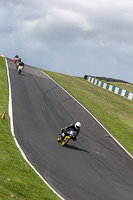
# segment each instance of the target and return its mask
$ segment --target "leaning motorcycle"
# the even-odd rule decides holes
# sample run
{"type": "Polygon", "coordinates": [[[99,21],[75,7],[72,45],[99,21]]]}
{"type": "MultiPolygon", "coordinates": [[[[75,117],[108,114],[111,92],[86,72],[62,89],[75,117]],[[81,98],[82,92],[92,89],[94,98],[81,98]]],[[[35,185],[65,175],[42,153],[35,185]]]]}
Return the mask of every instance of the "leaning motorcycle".
{"type": "Polygon", "coordinates": [[[70,128],[67,132],[66,135],[63,131],[61,134],[60,141],[61,141],[61,145],[64,146],[68,143],[68,141],[72,139],[73,140],[75,140],[76,136],[76,134],[74,130],[70,128]]]}

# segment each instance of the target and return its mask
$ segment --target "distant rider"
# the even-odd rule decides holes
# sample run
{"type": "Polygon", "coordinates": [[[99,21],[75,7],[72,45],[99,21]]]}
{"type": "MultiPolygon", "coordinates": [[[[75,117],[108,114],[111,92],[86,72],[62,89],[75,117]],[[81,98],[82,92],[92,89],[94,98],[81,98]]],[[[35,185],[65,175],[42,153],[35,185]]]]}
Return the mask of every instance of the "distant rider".
{"type": "Polygon", "coordinates": [[[19,58],[16,64],[16,67],[18,71],[18,67],[21,66],[24,68],[24,64],[23,60],[20,59],[22,58],[19,58]]]}
{"type": "Polygon", "coordinates": [[[18,70],[19,63],[21,62],[21,58],[19,58],[16,63],[16,69],[18,70]]]}
{"type": "Polygon", "coordinates": [[[76,137],[72,139],[75,140],[76,140],[76,138],[78,135],[80,131],[81,123],[79,122],[74,123],[76,124],[71,124],[68,126],[64,128],[61,128],[61,133],[59,134],[58,141],[59,142],[64,139],[67,134],[68,136],[67,132],[71,129],[70,128],[74,130],[76,134],[76,137]],[[62,134],[63,133],[65,134],[62,134]]]}
{"type": "Polygon", "coordinates": [[[18,62],[19,57],[17,54],[14,58],[14,64],[16,64],[17,60],[18,62]]]}
{"type": "Polygon", "coordinates": [[[22,59],[21,62],[19,64],[21,67],[22,65],[24,69],[24,63],[22,59]]]}

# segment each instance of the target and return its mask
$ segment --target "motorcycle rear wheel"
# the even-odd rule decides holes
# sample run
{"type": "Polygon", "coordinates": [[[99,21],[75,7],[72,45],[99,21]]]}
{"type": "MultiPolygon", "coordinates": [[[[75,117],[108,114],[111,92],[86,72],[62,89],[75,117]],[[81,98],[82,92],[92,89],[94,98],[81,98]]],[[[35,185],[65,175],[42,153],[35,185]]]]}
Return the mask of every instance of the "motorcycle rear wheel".
{"type": "Polygon", "coordinates": [[[18,74],[22,73],[21,72],[20,68],[18,71],[18,74]]]}

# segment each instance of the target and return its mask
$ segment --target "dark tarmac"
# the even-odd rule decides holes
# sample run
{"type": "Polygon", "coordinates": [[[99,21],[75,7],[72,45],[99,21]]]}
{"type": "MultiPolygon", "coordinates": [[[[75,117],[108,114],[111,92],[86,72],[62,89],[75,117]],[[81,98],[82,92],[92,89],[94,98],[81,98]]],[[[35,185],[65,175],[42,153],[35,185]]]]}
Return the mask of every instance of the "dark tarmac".
{"type": "Polygon", "coordinates": [[[9,68],[9,73],[11,82],[13,109],[13,114],[14,130],[17,141],[24,152],[27,158],[40,174],[50,185],[57,192],[66,200],[133,200],[133,160],[107,133],[105,129],[101,127],[99,123],[68,94],[46,75],[37,69],[26,65],[21,75],[18,75],[13,60],[7,59],[9,68]],[[80,121],[82,125],[80,133],[76,141],[70,141],[66,147],[62,147],[57,141],[57,140],[61,127],[80,121]]]}

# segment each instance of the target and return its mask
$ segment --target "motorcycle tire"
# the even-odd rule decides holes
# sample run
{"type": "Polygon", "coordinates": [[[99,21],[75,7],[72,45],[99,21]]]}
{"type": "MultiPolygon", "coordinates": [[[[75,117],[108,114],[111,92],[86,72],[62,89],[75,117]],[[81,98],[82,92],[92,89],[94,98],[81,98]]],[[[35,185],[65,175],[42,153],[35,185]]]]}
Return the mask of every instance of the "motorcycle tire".
{"type": "Polygon", "coordinates": [[[70,139],[69,137],[65,137],[63,141],[62,142],[62,146],[65,146],[68,142],[70,139]]]}
{"type": "Polygon", "coordinates": [[[20,68],[18,71],[18,74],[22,73],[21,72],[20,68]]]}

